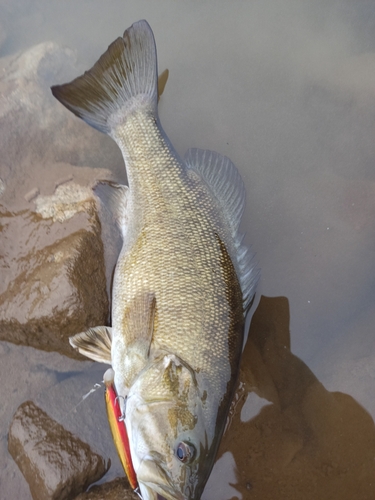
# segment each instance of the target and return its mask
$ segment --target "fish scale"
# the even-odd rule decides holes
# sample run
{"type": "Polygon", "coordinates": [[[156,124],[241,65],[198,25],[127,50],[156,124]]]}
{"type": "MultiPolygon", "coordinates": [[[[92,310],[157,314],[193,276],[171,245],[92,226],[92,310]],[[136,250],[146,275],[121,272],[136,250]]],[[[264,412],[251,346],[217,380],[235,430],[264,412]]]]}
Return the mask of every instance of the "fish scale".
{"type": "Polygon", "coordinates": [[[230,314],[225,298],[223,277],[218,274],[220,253],[214,229],[223,225],[218,213],[214,218],[214,209],[207,194],[192,187],[186,173],[171,153],[155,120],[144,113],[128,118],[127,123],[114,132],[126,163],[129,184],[135,204],[134,212],[138,210],[137,218],[142,219],[141,236],[124,257],[117,264],[114,289],[114,302],[120,304],[118,313],[114,314],[114,335],[121,334],[121,313],[129,300],[142,289],[155,292],[157,304],[157,325],[154,329],[153,341],[171,352],[176,352],[195,369],[205,371],[228,351],[226,338],[219,333],[229,328],[224,318],[230,314]],[[198,353],[193,348],[198,342],[205,352],[209,352],[210,356],[198,353]],[[127,291],[117,299],[117,290],[127,291]],[[180,343],[184,335],[184,346],[180,343]],[[215,312],[220,310],[220,318],[215,312]]]}

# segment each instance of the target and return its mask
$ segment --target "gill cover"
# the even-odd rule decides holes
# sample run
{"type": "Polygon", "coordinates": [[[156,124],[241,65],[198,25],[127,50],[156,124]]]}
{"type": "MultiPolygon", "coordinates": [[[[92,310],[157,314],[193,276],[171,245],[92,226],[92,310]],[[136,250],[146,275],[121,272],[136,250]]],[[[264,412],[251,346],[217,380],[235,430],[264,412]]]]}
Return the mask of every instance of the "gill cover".
{"type": "Polygon", "coordinates": [[[200,394],[195,374],[191,367],[176,355],[159,352],[151,352],[150,361],[134,382],[128,394],[126,412],[126,423],[129,430],[129,438],[131,453],[140,489],[146,499],[153,499],[152,490],[167,499],[193,499],[200,498],[201,490],[200,472],[206,468],[205,462],[209,452],[209,445],[205,429],[206,425],[204,412],[206,397],[200,394]]]}

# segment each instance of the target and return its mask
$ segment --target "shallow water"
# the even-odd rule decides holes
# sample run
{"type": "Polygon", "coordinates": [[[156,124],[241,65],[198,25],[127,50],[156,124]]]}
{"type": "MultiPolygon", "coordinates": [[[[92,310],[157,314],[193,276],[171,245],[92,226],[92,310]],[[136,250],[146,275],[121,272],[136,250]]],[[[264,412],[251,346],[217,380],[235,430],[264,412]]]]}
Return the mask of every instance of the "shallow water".
{"type": "MultiPolygon", "coordinates": [[[[152,25],[157,43],[160,70],[169,67],[170,77],[160,104],[160,116],[165,130],[180,155],[192,146],[215,150],[231,158],[243,175],[248,196],[243,225],[263,273],[257,300],[266,295],[266,310],[274,311],[279,297],[287,297],[274,316],[273,331],[290,331],[291,358],[275,374],[260,353],[262,332],[271,328],[259,319],[252,341],[257,350],[246,354],[245,361],[266,366],[257,379],[253,372],[237,394],[240,406],[234,414],[232,442],[239,446],[233,449],[224,440],[219,459],[205,493],[204,499],[257,498],[292,498],[287,485],[293,485],[298,498],[309,498],[310,491],[323,485],[328,498],[353,498],[350,485],[354,488],[355,498],[371,498],[368,483],[359,490],[356,478],[344,472],[353,462],[342,463],[318,450],[331,446],[345,456],[361,458],[360,451],[345,446],[345,438],[330,441],[329,426],[324,430],[318,417],[309,423],[318,437],[316,442],[308,440],[299,416],[316,414],[310,408],[332,406],[320,419],[336,416],[335,404],[340,405],[338,421],[346,416],[345,436],[356,428],[359,445],[364,443],[363,461],[374,459],[372,419],[375,415],[375,386],[374,309],[375,281],[374,247],[375,239],[375,11],[373,2],[362,0],[342,0],[338,2],[277,0],[188,2],[180,0],[107,1],[89,0],[69,3],[52,0],[0,1],[1,22],[7,37],[0,51],[2,57],[49,39],[78,50],[77,73],[93,64],[109,43],[135,21],[144,17],[152,25]],[[310,393],[317,379],[328,391],[339,391],[353,398],[328,403],[322,393],[310,393]],[[287,368],[296,364],[300,368],[282,380],[292,392],[283,407],[278,384],[287,368]],[[280,412],[291,407],[286,438],[280,412]],[[306,461],[306,442],[315,450],[314,461],[306,461]],[[345,478],[346,494],[330,487],[345,478]],[[314,484],[302,480],[313,469],[314,484]],[[248,436],[242,445],[236,433],[248,436]],[[258,395],[246,402],[248,392],[258,395]],[[262,496],[257,496],[259,484],[263,486],[262,496]],[[291,320],[284,321],[287,309],[291,320]]],[[[57,355],[3,344],[2,349],[1,427],[0,498],[29,498],[27,486],[6,451],[6,434],[11,416],[22,401],[33,398],[47,401],[52,413],[58,405],[74,416],[72,392],[78,401],[101,379],[101,368],[68,360],[57,355]]],[[[121,471],[112,446],[105,443],[108,435],[100,389],[82,402],[80,418],[90,417],[83,426],[55,410],[54,416],[89,438],[88,422],[103,434],[98,447],[115,461],[108,478],[121,471]]],[[[123,171],[115,171],[120,181],[124,179],[123,171]]]]}

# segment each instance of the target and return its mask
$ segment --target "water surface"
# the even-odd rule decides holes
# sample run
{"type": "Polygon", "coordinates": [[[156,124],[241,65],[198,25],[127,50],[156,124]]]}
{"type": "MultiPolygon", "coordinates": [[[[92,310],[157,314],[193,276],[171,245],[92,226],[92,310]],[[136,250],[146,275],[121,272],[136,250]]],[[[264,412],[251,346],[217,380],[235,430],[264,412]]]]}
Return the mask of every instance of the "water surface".
{"type": "MultiPolygon", "coordinates": [[[[375,359],[374,336],[375,312],[375,140],[375,11],[373,1],[359,0],[328,2],[307,0],[217,1],[149,0],[59,2],[55,0],[0,1],[1,26],[6,35],[0,54],[4,57],[49,39],[77,50],[77,74],[92,65],[105,48],[133,22],[145,17],[153,28],[158,48],[159,70],[169,67],[170,77],[160,105],[160,116],[165,130],[181,156],[190,146],[212,149],[231,158],[243,176],[248,196],[243,225],[263,273],[256,303],[262,294],[273,321],[273,328],[259,320],[253,334],[253,351],[245,359],[259,367],[258,379],[250,370],[238,393],[239,408],[233,419],[235,449],[224,441],[220,459],[205,493],[204,499],[257,498],[290,498],[290,484],[301,498],[310,498],[309,491],[325,491],[329,498],[371,498],[369,481],[359,490],[360,477],[348,473],[354,459],[343,437],[332,444],[326,430],[335,428],[334,423],[323,429],[322,422],[328,415],[346,425],[346,432],[356,429],[365,462],[375,457],[372,445],[375,410],[375,359]],[[280,327],[289,358],[279,365],[281,372],[273,374],[262,347],[263,330],[279,332],[280,327]],[[311,421],[317,441],[309,441],[300,415],[316,415],[311,421]],[[339,451],[349,461],[328,460],[327,446],[339,451]],[[319,418],[313,411],[324,400],[323,408],[332,407],[319,418]],[[314,449],[314,461],[308,461],[306,443],[314,449]],[[304,471],[319,471],[308,481],[303,481],[304,471]],[[347,485],[346,493],[333,488],[339,481],[347,485]],[[235,441],[240,429],[248,440],[235,441]],[[274,445],[280,452],[277,461],[272,451],[274,445]],[[285,425],[285,408],[292,408],[285,425]],[[329,396],[338,390],[348,396],[329,396]],[[273,307],[284,296],[281,309],[273,307]],[[263,485],[262,496],[257,496],[259,484],[263,485]],[[257,396],[246,402],[249,391],[257,396]],[[298,365],[294,373],[285,368],[298,365]],[[311,410],[303,409],[307,400],[311,410]]],[[[20,403],[27,399],[54,393],[48,404],[70,406],[74,390],[78,402],[100,378],[100,368],[71,361],[64,363],[59,356],[2,344],[2,390],[1,498],[29,498],[27,486],[6,451],[6,434],[10,418],[20,403]],[[61,372],[93,370],[91,377],[79,376],[64,378],[61,372]]],[[[105,418],[90,416],[89,421],[103,433],[103,448],[108,454],[115,451],[105,446],[105,418]]],[[[89,398],[99,397],[93,411],[105,413],[101,397],[95,394],[89,398]]],[[[121,470],[115,460],[109,478],[121,470]]],[[[270,345],[281,347],[276,332],[270,345]]],[[[117,167],[116,174],[121,182],[126,176],[117,167]]]]}

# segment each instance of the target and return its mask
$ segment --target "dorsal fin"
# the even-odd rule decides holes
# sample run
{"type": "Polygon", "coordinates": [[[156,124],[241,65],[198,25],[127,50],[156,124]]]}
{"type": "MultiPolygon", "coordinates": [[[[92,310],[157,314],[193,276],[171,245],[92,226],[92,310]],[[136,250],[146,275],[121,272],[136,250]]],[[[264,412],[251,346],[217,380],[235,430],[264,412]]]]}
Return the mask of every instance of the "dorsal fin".
{"type": "Polygon", "coordinates": [[[188,150],[184,158],[187,166],[193,169],[203,178],[210,188],[220,205],[228,224],[236,231],[237,231],[245,206],[246,191],[241,177],[236,168],[229,158],[212,151],[193,148],[188,150]]]}
{"type": "Polygon", "coordinates": [[[236,267],[242,291],[244,303],[244,311],[246,312],[253,296],[259,277],[259,272],[253,259],[253,255],[247,247],[242,244],[244,235],[239,232],[240,221],[244,210],[246,194],[245,188],[241,177],[238,171],[230,159],[215,152],[207,150],[203,150],[194,148],[188,150],[184,158],[187,167],[192,169],[199,174],[202,179],[206,182],[216,200],[219,207],[227,224],[230,229],[236,251],[236,267]]]}

